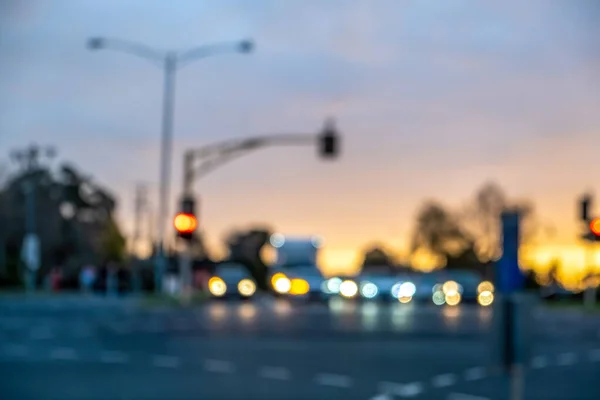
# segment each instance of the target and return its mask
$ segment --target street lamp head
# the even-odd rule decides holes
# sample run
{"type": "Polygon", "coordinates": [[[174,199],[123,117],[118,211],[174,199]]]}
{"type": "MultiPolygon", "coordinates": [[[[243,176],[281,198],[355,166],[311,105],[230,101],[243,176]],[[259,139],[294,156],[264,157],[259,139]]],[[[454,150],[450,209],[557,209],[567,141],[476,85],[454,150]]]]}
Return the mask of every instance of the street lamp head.
{"type": "Polygon", "coordinates": [[[94,38],[90,38],[87,42],[87,48],[91,50],[97,50],[103,48],[105,43],[104,44],[104,39],[99,37],[92,37],[94,38]]]}
{"type": "Polygon", "coordinates": [[[251,40],[244,40],[239,43],[239,51],[243,53],[250,53],[254,50],[255,46],[253,41],[251,40]]]}

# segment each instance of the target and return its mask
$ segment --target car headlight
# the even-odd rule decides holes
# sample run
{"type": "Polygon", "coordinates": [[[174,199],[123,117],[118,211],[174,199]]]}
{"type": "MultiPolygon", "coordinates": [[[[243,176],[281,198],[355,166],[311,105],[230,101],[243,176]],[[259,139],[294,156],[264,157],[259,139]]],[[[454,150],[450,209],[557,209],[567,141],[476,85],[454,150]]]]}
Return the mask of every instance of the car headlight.
{"type": "Polygon", "coordinates": [[[445,303],[450,306],[454,306],[458,305],[461,301],[462,299],[461,294],[457,291],[452,291],[445,294],[445,303]]]}
{"type": "Polygon", "coordinates": [[[371,299],[377,296],[378,292],[378,288],[374,283],[370,282],[361,282],[360,292],[362,296],[368,299],[371,299]]]}
{"type": "Polygon", "coordinates": [[[329,279],[323,283],[323,290],[325,293],[332,294],[338,294],[340,290],[340,287],[342,283],[341,279],[337,277],[334,277],[329,279]]]}
{"type": "Polygon", "coordinates": [[[221,278],[217,277],[213,277],[209,280],[208,285],[208,287],[211,294],[217,297],[220,297],[226,294],[227,289],[227,285],[225,283],[221,278]]]}
{"type": "Polygon", "coordinates": [[[277,293],[284,294],[289,292],[291,288],[291,283],[289,279],[283,274],[282,273],[278,273],[272,276],[271,283],[273,288],[277,293]]]}
{"type": "Polygon", "coordinates": [[[494,293],[495,287],[494,289],[494,285],[491,282],[487,281],[483,281],[478,285],[477,292],[480,294],[487,291],[487,292],[494,293]]]}
{"type": "Polygon", "coordinates": [[[350,298],[354,297],[358,292],[358,287],[357,285],[354,281],[348,280],[344,281],[340,284],[339,292],[343,297],[350,298]]]}
{"type": "Polygon", "coordinates": [[[416,286],[411,282],[398,282],[392,287],[391,292],[392,296],[397,299],[404,298],[411,298],[415,295],[416,291],[416,286]]]}
{"type": "Polygon", "coordinates": [[[238,292],[242,295],[248,297],[252,296],[256,291],[256,287],[255,283],[251,280],[249,279],[244,279],[240,281],[239,282],[237,286],[238,290],[238,292]]]}
{"type": "Polygon", "coordinates": [[[308,282],[306,280],[297,278],[290,281],[290,285],[289,294],[294,295],[303,295],[307,294],[310,290],[310,286],[308,282]]]}
{"type": "Polygon", "coordinates": [[[447,295],[450,294],[457,293],[462,294],[463,290],[462,286],[456,282],[454,281],[448,281],[443,284],[442,289],[443,293],[447,295]]]}
{"type": "Polygon", "coordinates": [[[482,291],[478,296],[478,303],[482,306],[488,306],[492,304],[494,300],[494,294],[490,291],[482,291]]]}

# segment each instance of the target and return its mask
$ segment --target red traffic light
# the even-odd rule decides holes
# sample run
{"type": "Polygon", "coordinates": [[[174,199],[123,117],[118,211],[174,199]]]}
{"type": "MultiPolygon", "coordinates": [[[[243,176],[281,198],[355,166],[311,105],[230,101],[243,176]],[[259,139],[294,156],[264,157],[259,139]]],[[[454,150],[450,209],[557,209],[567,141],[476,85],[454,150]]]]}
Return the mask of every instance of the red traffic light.
{"type": "Polygon", "coordinates": [[[197,227],[198,223],[197,219],[194,215],[185,213],[178,213],[173,220],[173,224],[178,233],[190,233],[194,232],[197,227]]]}
{"type": "Polygon", "coordinates": [[[590,223],[590,229],[592,233],[596,236],[600,236],[600,218],[594,218],[590,223]]]}

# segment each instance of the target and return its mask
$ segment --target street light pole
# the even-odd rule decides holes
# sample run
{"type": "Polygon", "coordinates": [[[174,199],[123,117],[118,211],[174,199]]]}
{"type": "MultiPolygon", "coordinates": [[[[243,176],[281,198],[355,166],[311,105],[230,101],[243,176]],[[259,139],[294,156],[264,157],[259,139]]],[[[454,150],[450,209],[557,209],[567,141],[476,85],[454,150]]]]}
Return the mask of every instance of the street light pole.
{"type": "Polygon", "coordinates": [[[170,53],[165,57],[164,64],[163,112],[162,119],[160,179],[159,195],[158,226],[158,251],[155,269],[155,287],[157,291],[162,291],[162,278],[166,269],[165,243],[165,229],[169,207],[169,199],[172,156],[173,128],[175,93],[175,79],[177,64],[176,54],[170,53]]]}
{"type": "Polygon", "coordinates": [[[246,40],[230,43],[220,43],[203,46],[182,52],[172,51],[165,52],[159,51],[144,45],[119,39],[111,39],[95,37],[88,40],[88,46],[89,50],[111,49],[144,58],[156,63],[163,69],[164,77],[161,140],[160,173],[157,227],[158,231],[157,238],[157,256],[155,262],[155,291],[162,291],[162,277],[166,268],[165,246],[165,229],[169,212],[169,201],[171,170],[175,93],[175,77],[178,69],[190,62],[213,55],[224,53],[249,53],[253,51],[254,45],[252,41],[246,40]]]}

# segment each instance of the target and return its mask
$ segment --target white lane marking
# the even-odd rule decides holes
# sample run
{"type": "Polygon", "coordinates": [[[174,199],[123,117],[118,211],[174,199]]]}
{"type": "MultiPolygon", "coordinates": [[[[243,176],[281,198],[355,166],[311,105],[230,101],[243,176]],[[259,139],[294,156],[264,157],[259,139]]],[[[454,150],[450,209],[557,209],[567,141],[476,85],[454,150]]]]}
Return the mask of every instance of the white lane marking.
{"type": "Polygon", "coordinates": [[[220,360],[208,359],[204,361],[204,367],[207,371],[211,372],[220,373],[234,373],[234,366],[230,361],[220,360]]]}
{"type": "Polygon", "coordinates": [[[540,369],[545,368],[548,364],[546,357],[541,356],[537,356],[532,359],[531,366],[534,369],[540,369]]]}
{"type": "Polygon", "coordinates": [[[446,387],[453,385],[456,381],[456,375],[454,374],[443,374],[433,377],[432,379],[432,385],[439,388],[446,387]]]}
{"type": "Polygon", "coordinates": [[[27,356],[29,352],[29,348],[27,346],[19,344],[7,344],[3,346],[3,350],[7,355],[15,357],[23,357],[27,356]]]}
{"type": "Polygon", "coordinates": [[[590,361],[595,362],[596,362],[600,361],[600,349],[592,349],[589,353],[589,355],[590,361]]]}
{"type": "Polygon", "coordinates": [[[127,354],[121,352],[115,351],[104,351],[101,355],[101,360],[103,363],[118,364],[123,364],[128,362],[129,358],[127,354]]]}
{"type": "Polygon", "coordinates": [[[490,398],[486,397],[476,396],[468,394],[460,393],[450,393],[448,397],[447,396],[447,400],[491,400],[490,398]]]}
{"type": "Polygon", "coordinates": [[[177,357],[161,355],[154,356],[153,363],[154,367],[167,368],[178,368],[180,365],[180,359],[177,357]]]}
{"type": "Polygon", "coordinates": [[[78,358],[77,352],[73,349],[72,348],[60,347],[61,348],[56,348],[52,350],[50,354],[50,358],[56,360],[77,360],[78,358]]]}
{"type": "Polygon", "coordinates": [[[383,382],[379,384],[380,388],[380,391],[390,394],[393,394],[402,397],[413,397],[417,396],[423,392],[424,388],[422,382],[414,382],[406,384],[401,384],[389,382],[383,382]]]}
{"type": "Polygon", "coordinates": [[[325,386],[329,386],[341,388],[348,388],[352,386],[352,379],[349,377],[344,375],[332,374],[322,373],[324,374],[318,374],[315,379],[318,384],[325,386]]]}
{"type": "Polygon", "coordinates": [[[30,333],[30,339],[35,340],[41,340],[50,339],[54,337],[53,333],[49,327],[35,327],[30,333]]]}
{"type": "Polygon", "coordinates": [[[575,353],[571,352],[566,352],[568,353],[563,353],[558,356],[557,363],[560,366],[566,366],[575,364],[577,357],[575,353]]]}
{"type": "Polygon", "coordinates": [[[465,380],[469,381],[473,381],[478,380],[485,378],[486,374],[486,371],[484,367],[474,367],[466,370],[464,373],[465,380]]]}
{"type": "Polygon", "coordinates": [[[263,378],[269,379],[282,380],[289,380],[291,377],[290,371],[285,368],[281,367],[273,367],[265,366],[258,371],[258,375],[263,378]]]}
{"type": "Polygon", "coordinates": [[[380,394],[375,396],[368,400],[394,400],[392,396],[388,394],[380,394]]]}

